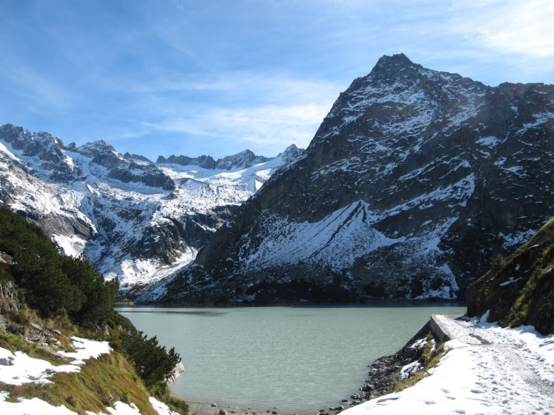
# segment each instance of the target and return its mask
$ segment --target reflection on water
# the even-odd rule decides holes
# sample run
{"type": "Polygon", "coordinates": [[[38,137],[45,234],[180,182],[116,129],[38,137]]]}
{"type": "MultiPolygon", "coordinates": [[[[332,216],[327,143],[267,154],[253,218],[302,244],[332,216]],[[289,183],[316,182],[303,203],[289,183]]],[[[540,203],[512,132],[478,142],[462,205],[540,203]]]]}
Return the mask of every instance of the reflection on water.
{"type": "Polygon", "coordinates": [[[134,313],[143,314],[186,314],[199,316],[212,317],[217,317],[228,313],[225,312],[209,310],[194,311],[192,310],[168,309],[144,308],[117,308],[118,312],[122,314],[134,313]]]}
{"type": "Polygon", "coordinates": [[[314,410],[339,404],[362,386],[367,376],[368,366],[376,357],[396,352],[427,322],[431,314],[462,313],[466,307],[439,306],[318,307],[189,308],[118,308],[119,312],[129,318],[137,328],[150,336],[156,335],[159,341],[168,348],[174,347],[181,356],[187,371],[171,387],[173,394],[186,400],[223,403],[249,407],[277,408],[284,411],[314,410]]]}

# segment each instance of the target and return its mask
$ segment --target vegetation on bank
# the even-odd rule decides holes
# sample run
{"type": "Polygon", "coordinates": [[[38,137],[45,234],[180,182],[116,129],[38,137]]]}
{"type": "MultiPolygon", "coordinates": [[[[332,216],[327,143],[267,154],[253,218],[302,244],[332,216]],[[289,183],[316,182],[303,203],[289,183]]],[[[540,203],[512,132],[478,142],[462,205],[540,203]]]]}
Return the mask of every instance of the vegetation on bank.
{"type": "Polygon", "coordinates": [[[445,354],[444,343],[435,340],[432,332],[428,332],[425,338],[426,342],[420,353],[418,361],[422,368],[394,385],[393,391],[396,392],[403,390],[414,385],[424,378],[429,375],[429,371],[433,368],[437,366],[440,361],[445,354]]]}
{"type": "Polygon", "coordinates": [[[118,289],[118,281],[105,282],[102,275],[96,272],[85,256],[77,259],[61,255],[56,247],[49,239],[41,228],[23,221],[17,214],[2,206],[0,210],[0,250],[13,257],[13,263],[8,272],[12,275],[17,285],[25,290],[25,300],[33,308],[39,311],[42,317],[53,317],[65,314],[74,322],[84,327],[93,327],[105,323],[114,313],[114,297],[118,289]]]}
{"type": "Polygon", "coordinates": [[[480,316],[489,311],[489,321],[498,323],[502,326],[514,327],[524,325],[532,325],[543,335],[554,333],[554,219],[551,219],[533,236],[510,256],[506,258],[499,256],[493,259],[490,270],[468,288],[467,293],[468,316],[480,316]]]}
{"type": "Polygon", "coordinates": [[[105,411],[117,401],[134,403],[144,414],[155,414],[147,398],[151,395],[164,402],[180,414],[188,414],[187,404],[171,397],[167,382],[180,358],[173,348],[169,350],[159,344],[156,337],[150,338],[137,330],[130,321],[115,312],[114,301],[118,288],[118,281],[104,281],[102,274],[96,272],[86,257],[74,258],[63,256],[40,228],[24,221],[21,217],[2,206],[0,210],[0,346],[13,351],[20,350],[33,357],[46,360],[55,365],[63,364],[68,361],[57,354],[58,350],[72,350],[71,336],[86,337],[109,342],[114,352],[88,361],[79,373],[57,373],[50,378],[55,383],[46,385],[30,384],[15,386],[0,384],[0,390],[8,390],[10,399],[38,397],[54,405],[64,405],[77,413],[105,411]]]}

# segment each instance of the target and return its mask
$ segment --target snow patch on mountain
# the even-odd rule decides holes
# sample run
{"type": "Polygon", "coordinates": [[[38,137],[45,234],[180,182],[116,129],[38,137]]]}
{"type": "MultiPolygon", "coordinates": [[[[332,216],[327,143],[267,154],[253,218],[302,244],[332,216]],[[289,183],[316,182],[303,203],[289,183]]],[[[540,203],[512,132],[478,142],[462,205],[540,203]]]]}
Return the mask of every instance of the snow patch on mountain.
{"type": "Polygon", "coordinates": [[[195,165],[165,164],[156,165],[143,157],[129,154],[122,155],[106,142],[98,141],[80,146],[73,144],[65,146],[61,140],[46,133],[32,133],[10,124],[0,127],[0,188],[1,200],[12,209],[43,226],[64,253],[75,256],[85,253],[96,267],[108,279],[118,277],[123,290],[155,281],[181,268],[194,260],[198,251],[230,216],[233,210],[255,193],[281,166],[291,161],[303,151],[292,145],[276,158],[266,159],[247,151],[223,159],[220,169],[210,169],[195,165]]]}
{"type": "Polygon", "coordinates": [[[337,211],[318,222],[290,223],[286,219],[275,216],[269,216],[260,226],[263,230],[258,236],[262,241],[255,249],[251,249],[249,241],[245,238],[239,258],[246,268],[262,268],[287,264],[291,264],[301,261],[320,264],[327,264],[338,269],[352,265],[356,257],[381,247],[391,245],[398,241],[385,236],[371,226],[375,220],[374,216],[366,202],[358,202],[337,211]],[[335,250],[335,245],[349,246],[348,253],[335,250]]]}
{"type": "Polygon", "coordinates": [[[85,250],[86,245],[87,241],[86,240],[75,235],[68,235],[70,236],[62,235],[58,235],[54,234],[52,237],[53,241],[61,248],[65,255],[75,257],[79,257],[85,250]]]}

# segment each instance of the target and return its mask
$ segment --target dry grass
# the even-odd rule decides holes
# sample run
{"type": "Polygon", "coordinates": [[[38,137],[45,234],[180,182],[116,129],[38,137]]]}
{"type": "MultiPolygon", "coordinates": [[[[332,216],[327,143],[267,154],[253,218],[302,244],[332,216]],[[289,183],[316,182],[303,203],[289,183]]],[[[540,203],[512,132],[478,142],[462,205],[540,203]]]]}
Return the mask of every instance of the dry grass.
{"type": "Polygon", "coordinates": [[[123,356],[117,353],[101,355],[98,359],[89,359],[86,365],[82,367],[80,373],[60,373],[53,375],[51,379],[54,383],[45,385],[29,384],[8,388],[10,395],[10,399],[37,397],[54,406],[64,405],[71,410],[81,414],[87,411],[107,413],[106,407],[113,407],[115,402],[134,403],[144,415],[157,415],[149,403],[149,393],[136,374],[133,368],[123,356]]]}
{"type": "Polygon", "coordinates": [[[398,392],[414,385],[427,376],[430,369],[436,367],[445,353],[443,343],[440,343],[434,350],[433,347],[434,344],[432,335],[428,335],[427,338],[428,341],[420,359],[423,369],[415,373],[408,378],[394,386],[394,391],[398,392]]]}
{"type": "Polygon", "coordinates": [[[65,358],[57,354],[48,348],[39,347],[36,343],[29,344],[24,341],[21,336],[13,334],[9,334],[7,335],[0,335],[0,347],[10,350],[11,352],[20,351],[33,358],[45,360],[52,364],[57,366],[70,363],[72,359],[65,358]]]}

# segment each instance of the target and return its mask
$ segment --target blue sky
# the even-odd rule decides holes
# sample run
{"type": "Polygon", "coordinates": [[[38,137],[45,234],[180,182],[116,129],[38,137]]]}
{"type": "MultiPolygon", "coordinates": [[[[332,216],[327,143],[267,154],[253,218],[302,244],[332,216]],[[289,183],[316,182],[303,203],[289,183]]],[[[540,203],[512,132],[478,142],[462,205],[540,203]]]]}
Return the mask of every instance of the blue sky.
{"type": "Polygon", "coordinates": [[[264,156],[274,156],[293,143],[305,149],[340,92],[345,90],[356,77],[367,75],[380,57],[401,52],[427,68],[455,72],[493,86],[506,81],[554,83],[554,2],[550,0],[385,0],[0,0],[0,124],[11,123],[33,131],[45,131],[79,145],[103,138],[119,151],[140,154],[155,160],[158,155],[212,155],[215,159],[247,149],[264,156]]]}

